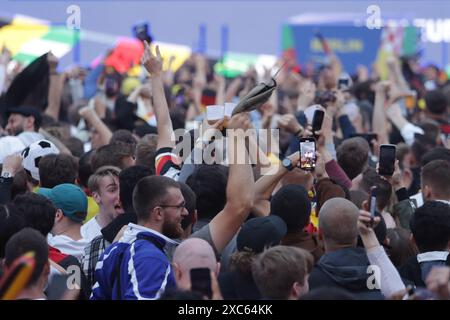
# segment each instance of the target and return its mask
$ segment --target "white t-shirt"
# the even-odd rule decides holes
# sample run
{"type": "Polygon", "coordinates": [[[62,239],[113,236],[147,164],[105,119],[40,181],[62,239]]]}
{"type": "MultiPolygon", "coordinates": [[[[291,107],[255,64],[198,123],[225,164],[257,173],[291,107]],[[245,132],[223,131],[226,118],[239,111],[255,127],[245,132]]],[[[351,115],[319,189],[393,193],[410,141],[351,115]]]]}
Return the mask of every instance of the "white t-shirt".
{"type": "Polygon", "coordinates": [[[21,153],[24,148],[26,147],[24,143],[18,137],[14,136],[6,136],[1,138],[0,139],[0,163],[3,163],[5,157],[12,154],[17,154],[21,153]]]}
{"type": "Polygon", "coordinates": [[[23,142],[25,146],[28,146],[37,141],[42,140],[45,138],[40,134],[41,133],[29,131],[25,131],[16,136],[23,142]]]}
{"type": "Polygon", "coordinates": [[[89,242],[93,240],[97,236],[101,235],[101,229],[102,229],[98,223],[95,217],[91,219],[88,222],[83,225],[82,226],[80,232],[81,232],[81,236],[89,242]]]}
{"type": "Polygon", "coordinates": [[[50,234],[47,237],[48,244],[53,247],[59,249],[62,253],[74,256],[81,262],[81,257],[84,252],[84,248],[91,242],[84,238],[79,240],[75,240],[65,235],[58,235],[54,236],[50,234]]]}

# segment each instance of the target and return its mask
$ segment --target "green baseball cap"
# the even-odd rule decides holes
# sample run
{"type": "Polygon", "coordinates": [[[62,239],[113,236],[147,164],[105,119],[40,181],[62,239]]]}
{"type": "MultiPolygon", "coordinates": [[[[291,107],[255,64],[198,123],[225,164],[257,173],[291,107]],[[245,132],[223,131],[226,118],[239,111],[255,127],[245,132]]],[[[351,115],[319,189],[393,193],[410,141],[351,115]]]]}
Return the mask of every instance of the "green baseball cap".
{"type": "Polygon", "coordinates": [[[63,214],[72,220],[76,222],[82,222],[86,218],[88,205],[87,197],[80,187],[73,184],[66,183],[55,186],[52,189],[48,188],[39,188],[38,193],[51,200],[55,207],[62,210],[63,214]]]}

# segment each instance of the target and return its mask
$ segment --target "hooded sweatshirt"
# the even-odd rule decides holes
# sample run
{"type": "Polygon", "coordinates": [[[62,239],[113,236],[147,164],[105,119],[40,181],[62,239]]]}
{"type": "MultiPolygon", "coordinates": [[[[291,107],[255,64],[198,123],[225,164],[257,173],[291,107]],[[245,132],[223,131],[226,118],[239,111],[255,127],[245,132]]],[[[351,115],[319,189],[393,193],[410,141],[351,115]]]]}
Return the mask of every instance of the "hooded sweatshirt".
{"type": "Polygon", "coordinates": [[[159,299],[165,290],[176,286],[172,268],[164,250],[168,246],[176,246],[178,243],[154,230],[130,223],[122,238],[117,242],[108,247],[100,258],[96,266],[95,275],[96,284],[94,284],[91,299],[94,300],[150,300],[159,299]]]}
{"type": "Polygon", "coordinates": [[[348,291],[352,293],[359,299],[367,300],[378,299],[384,299],[379,289],[369,289],[370,284],[375,282],[368,278],[375,274],[368,268],[370,264],[364,248],[355,248],[351,247],[338,250],[324,254],[313,269],[309,277],[309,285],[311,290],[320,287],[337,287],[348,291]]]}

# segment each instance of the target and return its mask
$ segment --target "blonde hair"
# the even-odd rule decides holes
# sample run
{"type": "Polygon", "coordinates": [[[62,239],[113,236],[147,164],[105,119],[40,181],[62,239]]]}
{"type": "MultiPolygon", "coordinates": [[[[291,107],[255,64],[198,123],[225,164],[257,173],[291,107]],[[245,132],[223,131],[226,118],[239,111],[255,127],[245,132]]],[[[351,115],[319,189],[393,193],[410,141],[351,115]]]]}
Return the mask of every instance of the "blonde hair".
{"type": "Polygon", "coordinates": [[[95,173],[90,176],[88,182],[88,187],[90,192],[98,192],[100,187],[99,185],[100,179],[106,176],[110,176],[112,178],[117,177],[118,179],[121,170],[120,168],[113,166],[102,166],[95,171],[95,173]]]}

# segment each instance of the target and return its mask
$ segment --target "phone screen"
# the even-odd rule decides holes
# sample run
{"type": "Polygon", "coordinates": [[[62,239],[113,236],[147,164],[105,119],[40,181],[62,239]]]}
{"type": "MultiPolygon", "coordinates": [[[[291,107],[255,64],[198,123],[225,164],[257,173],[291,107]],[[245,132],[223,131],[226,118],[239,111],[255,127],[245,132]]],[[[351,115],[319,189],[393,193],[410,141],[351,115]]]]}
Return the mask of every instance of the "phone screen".
{"type": "Polygon", "coordinates": [[[312,129],[313,133],[320,130],[321,129],[324,117],[324,111],[320,110],[315,110],[312,125],[312,129]]]}
{"type": "Polygon", "coordinates": [[[379,174],[381,175],[385,175],[390,176],[394,173],[396,156],[396,149],[395,145],[381,145],[380,147],[379,164],[379,174]]]}
{"type": "Polygon", "coordinates": [[[315,144],[315,140],[313,139],[308,138],[306,139],[302,139],[300,142],[300,156],[301,164],[300,168],[304,170],[313,171],[315,167],[315,159],[316,161],[315,154],[316,150],[315,144]]]}
{"type": "Polygon", "coordinates": [[[211,281],[210,269],[208,268],[194,268],[190,270],[191,284],[191,291],[200,293],[201,294],[207,296],[210,300],[212,296],[211,281]]]}

